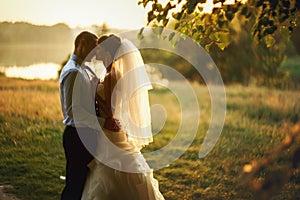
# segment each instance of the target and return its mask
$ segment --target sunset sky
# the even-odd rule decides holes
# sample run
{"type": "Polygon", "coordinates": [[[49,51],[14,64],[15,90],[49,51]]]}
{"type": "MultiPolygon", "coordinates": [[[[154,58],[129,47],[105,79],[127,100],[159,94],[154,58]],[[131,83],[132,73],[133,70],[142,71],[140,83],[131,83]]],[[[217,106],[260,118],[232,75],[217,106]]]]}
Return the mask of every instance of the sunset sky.
{"type": "MultiPolygon", "coordinates": [[[[36,24],[41,24],[52,25],[61,22],[67,23],[70,27],[81,26],[87,26],[93,24],[101,24],[105,22],[109,27],[118,28],[125,28],[138,29],[146,25],[147,11],[141,6],[137,6],[138,0],[64,0],[0,0],[0,21],[9,21],[13,22],[18,21],[24,21],[36,24]]],[[[208,12],[212,9],[212,0],[207,0],[207,4],[204,10],[208,12]]],[[[167,0],[159,0],[163,3],[167,0]]],[[[232,2],[234,0],[228,0],[228,2],[232,2]]]]}
{"type": "Polygon", "coordinates": [[[146,21],[147,11],[141,6],[137,6],[138,0],[61,0],[0,0],[0,21],[25,21],[37,24],[43,24],[52,25],[61,22],[66,23],[72,27],[79,25],[82,26],[87,26],[93,24],[102,24],[104,21],[109,27],[124,28],[140,28],[146,25],[146,21]]]}

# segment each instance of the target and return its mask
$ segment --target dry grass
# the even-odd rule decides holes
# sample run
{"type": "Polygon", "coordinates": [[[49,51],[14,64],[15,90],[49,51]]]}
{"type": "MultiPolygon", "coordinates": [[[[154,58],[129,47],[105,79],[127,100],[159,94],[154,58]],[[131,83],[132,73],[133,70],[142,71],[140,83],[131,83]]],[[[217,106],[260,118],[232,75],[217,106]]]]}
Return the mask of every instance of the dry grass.
{"type": "MultiPolygon", "coordinates": [[[[155,171],[155,177],[159,180],[161,191],[167,199],[253,199],[251,192],[238,186],[240,181],[239,176],[245,164],[268,155],[271,150],[279,144],[286,134],[286,127],[292,124],[300,119],[300,95],[299,91],[289,91],[271,90],[264,88],[233,86],[226,87],[227,97],[227,116],[222,134],[212,152],[202,160],[197,157],[208,126],[210,115],[210,109],[209,94],[204,86],[194,85],[201,112],[201,120],[197,135],[192,145],[180,158],[165,168],[155,171]]],[[[64,175],[65,163],[61,137],[63,129],[58,92],[58,81],[29,81],[0,77],[0,130],[1,134],[0,141],[0,184],[9,184],[14,186],[13,192],[23,199],[34,200],[58,199],[64,183],[58,176],[64,175]]],[[[178,100],[167,90],[157,90],[150,93],[151,104],[163,104],[167,113],[168,119],[163,130],[155,136],[155,141],[143,151],[148,151],[162,147],[171,141],[178,129],[179,113],[178,100]]],[[[275,199],[294,199],[299,197],[299,176],[295,175],[288,183],[275,199]]],[[[290,159],[288,155],[281,159],[279,165],[288,164],[290,159]]]]}

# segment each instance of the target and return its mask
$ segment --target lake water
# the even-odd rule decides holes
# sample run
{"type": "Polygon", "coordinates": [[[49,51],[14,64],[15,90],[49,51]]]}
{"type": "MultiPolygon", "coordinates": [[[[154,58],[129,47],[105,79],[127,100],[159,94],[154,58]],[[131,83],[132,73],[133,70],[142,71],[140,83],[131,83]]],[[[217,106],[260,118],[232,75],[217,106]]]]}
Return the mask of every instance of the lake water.
{"type": "MultiPolygon", "coordinates": [[[[6,45],[0,44],[0,73],[3,73],[6,77],[11,77],[27,79],[39,79],[43,80],[58,79],[58,72],[61,68],[63,62],[69,58],[72,51],[72,44],[68,45],[42,45],[38,44],[18,45],[6,45]]],[[[103,78],[105,74],[105,69],[102,63],[98,61],[94,61],[93,63],[88,64],[92,68],[99,78],[103,78]]],[[[161,74],[157,69],[156,71],[150,70],[149,73],[150,79],[157,79],[157,76],[160,80],[161,74]]]]}
{"type": "Polygon", "coordinates": [[[1,72],[7,77],[11,77],[27,79],[39,79],[44,80],[57,79],[58,75],[58,70],[62,67],[58,64],[54,63],[36,63],[38,64],[34,64],[27,66],[7,66],[9,67],[0,66],[0,72],[1,72]]]}
{"type": "Polygon", "coordinates": [[[40,45],[36,44],[22,45],[0,45],[0,72],[8,77],[12,77],[28,79],[39,79],[43,80],[56,79],[58,76],[58,71],[61,67],[61,63],[68,58],[71,51],[72,45],[69,47],[65,45],[40,45]]]}

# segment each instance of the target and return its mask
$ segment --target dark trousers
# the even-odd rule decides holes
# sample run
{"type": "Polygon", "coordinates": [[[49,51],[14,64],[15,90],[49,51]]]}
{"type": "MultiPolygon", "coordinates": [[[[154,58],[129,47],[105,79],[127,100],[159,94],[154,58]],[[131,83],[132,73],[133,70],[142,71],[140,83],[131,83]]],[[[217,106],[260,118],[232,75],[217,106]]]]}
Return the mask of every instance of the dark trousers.
{"type": "Polygon", "coordinates": [[[70,126],[66,126],[63,135],[63,145],[65,153],[66,161],[66,184],[61,196],[61,200],[80,200],[81,198],[84,186],[88,172],[87,164],[94,158],[92,154],[86,149],[87,144],[89,150],[96,150],[97,144],[97,132],[92,129],[86,128],[80,128],[80,129],[70,126]]]}

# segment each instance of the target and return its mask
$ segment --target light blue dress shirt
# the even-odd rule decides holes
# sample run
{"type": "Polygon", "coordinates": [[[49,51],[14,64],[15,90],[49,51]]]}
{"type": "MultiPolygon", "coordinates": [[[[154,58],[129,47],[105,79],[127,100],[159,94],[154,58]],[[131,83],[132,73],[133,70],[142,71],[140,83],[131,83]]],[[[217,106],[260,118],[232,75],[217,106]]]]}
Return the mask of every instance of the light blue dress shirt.
{"type": "Polygon", "coordinates": [[[62,111],[64,118],[63,123],[66,125],[80,127],[88,127],[97,130],[102,126],[104,122],[104,118],[97,118],[95,111],[94,96],[96,91],[97,85],[97,77],[91,80],[86,70],[87,66],[81,65],[82,61],[76,55],[72,54],[69,60],[62,70],[59,81],[60,85],[60,96],[62,111]]]}

